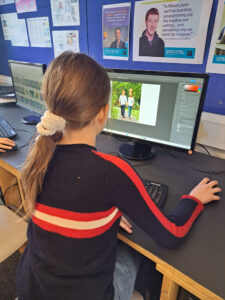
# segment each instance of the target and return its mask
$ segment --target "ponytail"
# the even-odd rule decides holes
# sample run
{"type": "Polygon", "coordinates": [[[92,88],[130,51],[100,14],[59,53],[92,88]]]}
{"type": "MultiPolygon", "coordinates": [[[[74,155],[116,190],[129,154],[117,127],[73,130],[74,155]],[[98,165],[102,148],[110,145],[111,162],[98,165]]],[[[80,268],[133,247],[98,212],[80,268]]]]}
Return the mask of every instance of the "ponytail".
{"type": "Polygon", "coordinates": [[[25,208],[28,215],[31,215],[33,211],[35,206],[36,196],[41,192],[43,180],[47,170],[48,165],[53,155],[56,146],[56,142],[60,140],[62,136],[62,133],[58,133],[53,136],[37,136],[36,140],[30,150],[23,166],[21,179],[22,185],[25,201],[25,208]]]}

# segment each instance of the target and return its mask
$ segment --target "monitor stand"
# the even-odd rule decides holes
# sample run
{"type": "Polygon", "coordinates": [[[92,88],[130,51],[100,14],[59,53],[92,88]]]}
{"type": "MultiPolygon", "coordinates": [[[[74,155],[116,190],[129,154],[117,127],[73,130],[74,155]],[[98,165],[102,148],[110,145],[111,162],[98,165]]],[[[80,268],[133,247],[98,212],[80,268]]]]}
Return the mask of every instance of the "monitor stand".
{"type": "Polygon", "coordinates": [[[41,116],[34,115],[30,115],[25,117],[22,119],[22,122],[28,125],[34,125],[38,124],[41,120],[41,116]]]}
{"type": "Polygon", "coordinates": [[[155,150],[152,146],[151,144],[146,144],[141,142],[137,142],[137,141],[132,144],[128,144],[126,143],[122,144],[119,148],[119,154],[124,157],[128,159],[135,160],[145,160],[153,158],[155,154],[155,150]]]}

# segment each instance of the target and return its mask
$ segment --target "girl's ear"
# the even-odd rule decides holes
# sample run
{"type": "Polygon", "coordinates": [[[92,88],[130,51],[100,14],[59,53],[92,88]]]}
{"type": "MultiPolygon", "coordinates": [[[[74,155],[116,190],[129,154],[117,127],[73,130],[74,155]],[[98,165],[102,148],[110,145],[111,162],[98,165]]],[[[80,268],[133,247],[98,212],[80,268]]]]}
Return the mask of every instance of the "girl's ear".
{"type": "Polygon", "coordinates": [[[104,119],[105,119],[104,122],[106,120],[108,115],[109,109],[109,104],[106,104],[105,106],[105,110],[104,114],[105,112],[104,119]]]}
{"type": "Polygon", "coordinates": [[[108,115],[109,109],[109,104],[106,104],[100,111],[98,114],[98,118],[99,124],[103,126],[108,115]]]}
{"type": "Polygon", "coordinates": [[[98,130],[99,132],[102,131],[103,128],[107,117],[108,116],[109,108],[109,104],[106,104],[99,112],[97,116],[97,120],[99,129],[98,130]]]}

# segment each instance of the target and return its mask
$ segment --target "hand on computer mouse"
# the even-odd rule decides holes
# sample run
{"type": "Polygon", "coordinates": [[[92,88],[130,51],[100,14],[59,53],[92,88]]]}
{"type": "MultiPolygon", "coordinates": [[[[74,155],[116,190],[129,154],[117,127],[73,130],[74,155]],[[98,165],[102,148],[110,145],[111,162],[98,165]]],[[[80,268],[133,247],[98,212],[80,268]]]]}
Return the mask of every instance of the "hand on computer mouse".
{"type": "Polygon", "coordinates": [[[210,181],[210,179],[206,178],[204,178],[190,193],[190,195],[199,199],[202,204],[206,204],[212,201],[216,200],[220,200],[220,196],[214,194],[222,191],[220,187],[218,187],[218,181],[210,181]]]}
{"type": "Polygon", "coordinates": [[[15,142],[7,138],[0,138],[0,152],[6,152],[7,148],[9,150],[13,148],[15,146],[15,142]]]}

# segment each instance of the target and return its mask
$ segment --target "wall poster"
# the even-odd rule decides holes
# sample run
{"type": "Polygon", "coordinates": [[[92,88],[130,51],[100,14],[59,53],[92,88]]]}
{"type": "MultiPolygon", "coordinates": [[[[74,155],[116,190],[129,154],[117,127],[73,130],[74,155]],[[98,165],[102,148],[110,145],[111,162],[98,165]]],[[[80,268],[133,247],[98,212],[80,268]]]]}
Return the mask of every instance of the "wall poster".
{"type": "Polygon", "coordinates": [[[210,14],[213,0],[164,0],[156,1],[141,1],[135,2],[134,26],[133,47],[133,61],[157,62],[202,64],[203,60],[207,32],[210,14]]]}

